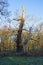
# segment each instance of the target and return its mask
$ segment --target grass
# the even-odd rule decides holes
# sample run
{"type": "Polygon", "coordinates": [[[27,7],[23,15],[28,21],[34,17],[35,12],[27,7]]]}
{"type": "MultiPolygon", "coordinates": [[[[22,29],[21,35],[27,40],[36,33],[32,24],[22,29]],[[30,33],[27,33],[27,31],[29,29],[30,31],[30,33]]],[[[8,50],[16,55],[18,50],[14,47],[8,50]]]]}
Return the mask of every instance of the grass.
{"type": "Polygon", "coordinates": [[[15,56],[13,57],[0,57],[0,65],[43,65],[43,57],[24,57],[26,56],[22,57],[18,56],[19,57],[15,56]]]}

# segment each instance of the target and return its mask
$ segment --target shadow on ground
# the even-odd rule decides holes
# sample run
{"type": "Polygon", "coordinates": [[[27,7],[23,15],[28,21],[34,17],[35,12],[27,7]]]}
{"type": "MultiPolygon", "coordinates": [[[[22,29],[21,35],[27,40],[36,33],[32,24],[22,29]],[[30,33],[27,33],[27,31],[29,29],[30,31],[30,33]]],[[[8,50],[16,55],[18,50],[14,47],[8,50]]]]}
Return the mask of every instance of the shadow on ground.
{"type": "Polygon", "coordinates": [[[43,65],[43,57],[26,57],[24,56],[25,57],[18,56],[20,57],[16,56],[14,57],[0,57],[0,65],[43,65]]]}

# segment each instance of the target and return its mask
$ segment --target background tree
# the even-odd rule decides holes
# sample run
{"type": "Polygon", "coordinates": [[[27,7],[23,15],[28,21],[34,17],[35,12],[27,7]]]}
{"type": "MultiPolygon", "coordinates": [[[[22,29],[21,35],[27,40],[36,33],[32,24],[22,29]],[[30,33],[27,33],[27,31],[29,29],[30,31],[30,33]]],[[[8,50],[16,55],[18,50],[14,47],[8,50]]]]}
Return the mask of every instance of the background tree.
{"type": "Polygon", "coordinates": [[[8,9],[7,11],[8,4],[7,0],[0,0],[0,15],[5,16],[9,15],[8,14],[8,9]]]}

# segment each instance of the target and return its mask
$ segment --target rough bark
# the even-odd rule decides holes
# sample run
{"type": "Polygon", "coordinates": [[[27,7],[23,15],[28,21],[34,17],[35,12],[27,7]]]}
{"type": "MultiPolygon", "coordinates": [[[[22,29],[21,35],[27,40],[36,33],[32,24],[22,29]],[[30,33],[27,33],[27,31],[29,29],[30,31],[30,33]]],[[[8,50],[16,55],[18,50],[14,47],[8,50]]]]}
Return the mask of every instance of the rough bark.
{"type": "Polygon", "coordinates": [[[21,39],[22,29],[24,24],[24,20],[21,20],[21,21],[18,32],[17,37],[17,42],[16,40],[17,44],[17,52],[21,52],[23,49],[22,40],[21,39]],[[21,45],[20,46],[20,44],[21,44],[21,45]]]}

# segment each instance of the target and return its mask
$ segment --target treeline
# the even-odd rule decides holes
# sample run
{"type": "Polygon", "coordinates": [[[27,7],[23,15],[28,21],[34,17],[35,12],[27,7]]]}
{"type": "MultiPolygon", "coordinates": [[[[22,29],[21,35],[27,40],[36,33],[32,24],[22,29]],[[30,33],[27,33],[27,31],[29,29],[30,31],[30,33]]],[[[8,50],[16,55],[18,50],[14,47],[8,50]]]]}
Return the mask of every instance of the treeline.
{"type": "MultiPolygon", "coordinates": [[[[43,54],[43,24],[42,22],[39,26],[38,25],[35,29],[34,26],[28,28],[30,29],[23,29],[23,27],[25,22],[24,13],[24,8],[22,8],[22,15],[19,20],[19,16],[17,20],[17,18],[15,19],[13,19],[13,20],[18,21],[20,21],[20,24],[18,29],[14,28],[17,30],[11,29],[10,25],[9,28],[7,27],[6,26],[0,29],[0,53],[3,52],[11,52],[9,53],[14,52],[18,52],[16,51],[20,52],[18,51],[26,53],[29,52],[31,56],[31,54],[35,55],[33,54],[38,54],[39,56],[40,53],[43,54]]],[[[7,0],[6,1],[4,0],[0,0],[0,20],[2,24],[4,20],[4,22],[10,22],[8,23],[12,22],[12,20],[11,18],[10,20],[10,15],[11,17],[10,13],[7,8],[8,7],[8,3],[7,0]]],[[[8,26],[7,23],[6,25],[8,26]]],[[[1,23],[0,25],[1,27],[1,23]]],[[[36,22],[36,21],[35,20],[35,22],[36,22]]],[[[27,24],[27,26],[28,26],[28,25],[27,24]]]]}
{"type": "MultiPolygon", "coordinates": [[[[20,48],[22,44],[23,45],[23,49],[22,52],[36,53],[37,53],[41,54],[39,53],[43,54],[43,25],[40,26],[39,24],[39,27],[34,30],[33,31],[31,26],[31,32],[29,27],[29,31],[28,31],[24,29],[22,32],[22,37],[21,35],[22,41],[20,44],[20,48]]],[[[5,27],[2,29],[0,29],[0,52],[16,52],[17,48],[17,42],[16,44],[17,37],[18,29],[15,30],[10,28],[5,27]]]]}

